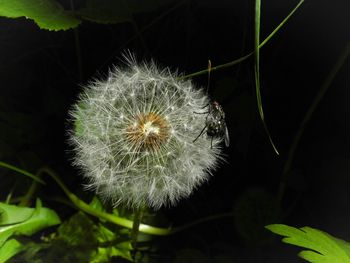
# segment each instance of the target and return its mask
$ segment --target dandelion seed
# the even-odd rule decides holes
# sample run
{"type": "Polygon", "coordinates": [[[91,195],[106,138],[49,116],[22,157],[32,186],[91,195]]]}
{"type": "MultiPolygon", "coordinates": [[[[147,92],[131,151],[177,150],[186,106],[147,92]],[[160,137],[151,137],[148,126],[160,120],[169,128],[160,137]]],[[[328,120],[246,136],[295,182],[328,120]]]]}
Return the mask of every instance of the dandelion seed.
{"type": "Polygon", "coordinates": [[[137,64],[133,58],[129,58],[127,68],[113,68],[107,81],[96,80],[90,83],[83,92],[70,113],[76,129],[70,132],[70,140],[76,154],[74,164],[82,168],[84,176],[87,180],[87,188],[92,189],[105,200],[111,201],[114,206],[121,204],[134,208],[148,206],[157,209],[163,206],[176,204],[180,199],[188,196],[200,185],[208,179],[209,175],[216,167],[221,156],[220,138],[214,138],[211,146],[211,138],[202,135],[194,144],[193,139],[201,132],[205,123],[205,115],[194,114],[202,109],[210,101],[202,90],[195,89],[190,81],[177,80],[178,75],[171,73],[169,69],[160,70],[153,62],[148,64],[137,64]]]}

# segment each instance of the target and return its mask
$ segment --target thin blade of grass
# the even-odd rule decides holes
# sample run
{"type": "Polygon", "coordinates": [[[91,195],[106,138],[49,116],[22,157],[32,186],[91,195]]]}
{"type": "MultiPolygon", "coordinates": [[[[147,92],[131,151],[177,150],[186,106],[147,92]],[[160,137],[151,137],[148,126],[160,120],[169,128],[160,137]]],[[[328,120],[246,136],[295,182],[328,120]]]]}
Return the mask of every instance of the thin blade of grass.
{"type": "Polygon", "coordinates": [[[44,181],[37,176],[29,172],[24,170],[17,167],[4,162],[0,161],[0,167],[6,168],[7,169],[12,170],[16,172],[31,178],[32,179],[44,185],[47,184],[44,181]]]}
{"type": "MultiPolygon", "coordinates": [[[[283,20],[259,45],[260,49],[269,42],[269,41],[283,26],[299,8],[305,0],[300,0],[298,4],[295,7],[283,20]]],[[[254,53],[254,50],[246,55],[234,60],[211,68],[211,71],[215,71],[221,69],[230,67],[240,63],[246,60],[251,57],[254,53]]],[[[207,67],[206,69],[196,72],[179,77],[178,79],[185,79],[205,74],[209,73],[207,67]]]]}
{"type": "Polygon", "coordinates": [[[265,131],[267,134],[270,142],[276,154],[279,155],[279,153],[271,137],[270,133],[268,129],[265,121],[262,103],[260,87],[260,33],[260,22],[261,6],[261,2],[260,0],[256,0],[255,3],[255,43],[254,47],[255,55],[255,82],[256,92],[257,104],[259,112],[260,117],[262,121],[265,131]]]}

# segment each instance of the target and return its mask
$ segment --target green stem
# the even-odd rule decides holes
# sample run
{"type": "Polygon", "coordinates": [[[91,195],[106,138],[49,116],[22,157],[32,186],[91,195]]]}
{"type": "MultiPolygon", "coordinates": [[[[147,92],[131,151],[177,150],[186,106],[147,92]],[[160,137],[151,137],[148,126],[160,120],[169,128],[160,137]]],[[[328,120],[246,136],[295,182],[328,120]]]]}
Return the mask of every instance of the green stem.
{"type": "Polygon", "coordinates": [[[10,204],[11,201],[13,201],[12,197],[13,191],[12,189],[9,194],[7,196],[5,202],[5,204],[10,204]]]}
{"type": "Polygon", "coordinates": [[[6,168],[7,169],[12,170],[19,173],[29,177],[34,180],[41,184],[46,185],[46,183],[35,175],[31,173],[19,168],[4,162],[0,161],[0,167],[6,168]]]}
{"type": "MultiPolygon", "coordinates": [[[[68,190],[68,189],[56,174],[50,169],[44,167],[41,171],[45,172],[53,178],[58,184],[77,208],[89,214],[113,223],[130,229],[136,228],[137,224],[134,224],[135,221],[133,221],[123,218],[121,218],[111,214],[96,210],[80,199],[68,190]]],[[[214,215],[194,221],[182,226],[174,228],[161,228],[139,223],[138,231],[143,233],[152,235],[165,236],[177,233],[194,226],[202,223],[226,217],[231,217],[235,214],[231,213],[223,213],[225,214],[214,215]]]]}
{"type": "Polygon", "coordinates": [[[29,189],[22,199],[18,205],[19,206],[25,207],[26,206],[30,206],[31,200],[38,187],[38,183],[36,181],[32,181],[31,185],[29,189]]]}
{"type": "Polygon", "coordinates": [[[133,216],[133,223],[131,235],[132,239],[132,241],[131,243],[134,250],[136,250],[137,245],[137,241],[139,230],[139,229],[143,214],[143,210],[140,208],[141,209],[136,209],[133,216]]]}
{"type": "MultiPolygon", "coordinates": [[[[38,175],[49,174],[60,187],[75,206],[77,208],[86,213],[99,218],[107,221],[124,227],[130,229],[136,228],[137,224],[135,222],[136,218],[132,221],[128,219],[119,217],[102,211],[96,210],[86,203],[80,199],[69,190],[59,177],[53,170],[48,167],[43,167],[38,170],[38,175]]],[[[152,235],[165,236],[177,233],[202,223],[226,217],[230,217],[234,215],[233,213],[223,213],[225,214],[214,215],[194,221],[179,227],[173,228],[161,228],[139,223],[138,231],[143,233],[152,235]]],[[[23,171],[23,170],[13,166],[9,166],[11,170],[19,171],[23,171]]],[[[142,213],[139,217],[139,222],[141,222],[142,213]]]]}
{"type": "Polygon", "coordinates": [[[254,55],[255,61],[254,69],[255,77],[255,83],[256,97],[258,109],[259,114],[265,131],[269,139],[271,145],[277,155],[279,155],[279,153],[273,141],[265,120],[263,108],[262,104],[260,80],[260,32],[261,2],[260,0],[256,0],[255,3],[255,32],[254,47],[255,47],[254,51],[255,57],[254,55]]]}
{"type": "Polygon", "coordinates": [[[225,213],[208,216],[204,218],[202,218],[186,224],[182,226],[177,227],[172,229],[171,234],[174,234],[183,231],[187,229],[203,223],[219,219],[228,217],[232,217],[236,214],[232,212],[230,213],[225,213]]]}
{"type": "Polygon", "coordinates": [[[278,202],[281,204],[285,190],[286,184],[291,166],[294,159],[295,153],[300,141],[303,134],[306,126],[315,111],[321,100],[333,81],[335,77],[339,71],[350,54],[350,41],[344,49],[330,72],[323,83],[318,93],[315,98],[304,117],[294,138],[289,149],[286,162],[284,166],[281,178],[278,192],[277,197],[278,202]]]}
{"type": "MultiPolygon", "coordinates": [[[[269,41],[281,28],[300,7],[304,1],[305,0],[300,0],[298,4],[296,6],[285,18],[269,35],[269,36],[264,39],[259,45],[259,49],[266,45],[269,41]]],[[[233,61],[213,67],[212,66],[211,71],[213,71],[233,66],[244,61],[249,58],[254,54],[254,50],[246,55],[233,61]]],[[[178,79],[185,79],[200,75],[207,74],[209,69],[205,69],[200,71],[183,76],[178,79]]]]}
{"type": "MultiPolygon", "coordinates": [[[[128,219],[115,216],[115,215],[100,211],[93,208],[88,204],[83,201],[71,192],[69,190],[61,180],[58,175],[48,167],[42,167],[40,170],[41,173],[45,173],[51,176],[56,182],[75,206],[86,213],[105,220],[118,225],[131,229],[133,228],[133,221],[128,219]]],[[[143,224],[139,224],[139,231],[146,234],[157,235],[168,235],[172,232],[170,228],[160,228],[147,225],[143,224]]]]}

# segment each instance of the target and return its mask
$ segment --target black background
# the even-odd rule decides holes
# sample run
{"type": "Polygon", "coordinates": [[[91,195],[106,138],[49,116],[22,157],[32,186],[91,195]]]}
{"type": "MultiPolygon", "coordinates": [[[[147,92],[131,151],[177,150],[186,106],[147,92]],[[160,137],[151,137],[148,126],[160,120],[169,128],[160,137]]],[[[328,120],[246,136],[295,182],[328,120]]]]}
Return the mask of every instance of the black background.
{"type": "MultiPolygon", "coordinates": [[[[161,213],[176,226],[211,215],[236,211],[238,204],[247,193],[254,193],[252,203],[242,202],[252,209],[248,214],[213,220],[172,236],[157,239],[161,257],[153,260],[159,262],[207,262],[302,262],[296,256],[298,249],[280,243],[279,237],[271,240],[262,225],[273,223],[284,223],[299,227],[306,225],[320,229],[345,240],[350,240],[350,191],[350,136],[349,107],[350,61],[346,61],[329,88],[304,131],[292,165],[279,217],[265,218],[266,209],[271,212],[269,204],[261,208],[261,197],[275,200],[288,150],[299,125],[350,38],[349,18],[350,2],[346,0],[311,0],[305,2],[282,29],[261,50],[261,89],[266,121],[274,141],[280,152],[278,157],[273,151],[258,114],[254,83],[254,59],[249,59],[235,66],[211,72],[209,95],[223,106],[232,144],[225,151],[227,163],[222,164],[211,180],[175,207],[162,209],[161,213]],[[262,230],[250,234],[249,230],[257,227],[262,230]]],[[[84,84],[93,77],[103,77],[113,65],[120,65],[122,50],[129,49],[141,60],[155,59],[159,65],[189,74],[206,68],[208,59],[216,66],[238,58],[253,50],[254,32],[254,1],[224,1],[191,0],[179,5],[170,12],[171,5],[145,13],[134,14],[134,22],[106,25],[85,21],[77,29],[82,66],[81,75],[78,69],[76,44],[73,30],[54,32],[39,29],[31,20],[0,18],[0,158],[32,171],[46,163],[59,173],[65,183],[78,195],[88,198],[89,193],[82,193],[82,179],[71,165],[66,133],[69,106],[75,101],[84,84]],[[163,13],[167,13],[146,30],[142,29],[163,13]]],[[[271,1],[262,1],[261,26],[261,39],[265,38],[296,5],[297,1],[271,1]]],[[[30,182],[17,183],[20,176],[1,170],[1,196],[5,197],[15,184],[19,194],[30,182]]],[[[39,195],[48,198],[64,194],[52,180],[47,186],[39,191],[39,195]]],[[[62,218],[68,218],[75,210],[48,200],[46,205],[57,210],[62,218]]],[[[207,86],[207,74],[192,79],[199,86],[207,86]]],[[[76,1],[76,7],[84,5],[84,1],[76,1]]],[[[68,8],[68,2],[60,1],[68,8]]]]}

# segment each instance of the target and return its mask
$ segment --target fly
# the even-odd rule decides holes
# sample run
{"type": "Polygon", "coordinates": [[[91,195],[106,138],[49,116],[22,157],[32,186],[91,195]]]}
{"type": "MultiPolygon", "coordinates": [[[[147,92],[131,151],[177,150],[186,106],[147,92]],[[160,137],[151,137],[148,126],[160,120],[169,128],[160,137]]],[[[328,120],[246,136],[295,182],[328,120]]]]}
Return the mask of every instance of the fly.
{"type": "MultiPolygon", "coordinates": [[[[229,135],[227,127],[225,120],[225,113],[222,107],[217,101],[213,101],[204,107],[205,108],[209,107],[207,112],[200,113],[196,112],[194,113],[199,114],[207,114],[205,121],[205,125],[204,127],[200,133],[193,141],[194,143],[205,131],[207,135],[207,136],[211,137],[211,147],[212,149],[212,144],[213,138],[224,138],[225,146],[229,148],[229,135]]],[[[207,93],[208,91],[209,86],[209,82],[211,67],[211,63],[209,59],[208,64],[208,82],[207,93]]]]}
{"type": "Polygon", "coordinates": [[[199,113],[195,112],[198,114],[207,114],[204,127],[200,133],[194,140],[193,142],[195,142],[205,131],[207,135],[207,136],[211,137],[211,146],[212,148],[212,144],[213,138],[224,138],[225,146],[229,148],[229,135],[225,120],[225,114],[221,106],[218,102],[214,101],[204,107],[208,107],[208,111],[207,112],[199,113]]]}

